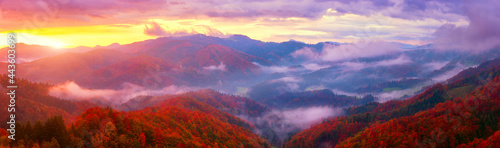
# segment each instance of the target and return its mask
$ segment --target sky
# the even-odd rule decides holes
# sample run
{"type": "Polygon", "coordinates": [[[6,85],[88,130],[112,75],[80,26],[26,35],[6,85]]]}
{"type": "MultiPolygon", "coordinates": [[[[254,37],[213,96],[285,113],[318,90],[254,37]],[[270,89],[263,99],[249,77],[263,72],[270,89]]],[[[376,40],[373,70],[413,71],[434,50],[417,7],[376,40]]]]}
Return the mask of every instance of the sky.
{"type": "MultiPolygon", "coordinates": [[[[438,43],[444,47],[452,45],[456,48],[472,48],[479,44],[485,44],[483,48],[489,48],[498,45],[500,33],[498,27],[500,15],[496,11],[500,3],[494,0],[475,1],[469,0],[104,0],[20,0],[14,1],[0,0],[0,40],[5,40],[7,33],[15,31],[18,35],[18,41],[30,44],[37,44],[58,47],[94,46],[99,45],[104,46],[114,43],[125,44],[165,36],[180,36],[194,34],[205,34],[210,36],[227,37],[233,34],[242,34],[258,40],[273,42],[282,42],[292,39],[309,43],[328,41],[352,43],[369,40],[380,40],[388,42],[398,42],[417,45],[422,45],[430,43],[438,43]],[[453,44],[458,41],[464,42],[460,44],[453,44]]],[[[0,43],[4,47],[7,43],[0,43]]]]}

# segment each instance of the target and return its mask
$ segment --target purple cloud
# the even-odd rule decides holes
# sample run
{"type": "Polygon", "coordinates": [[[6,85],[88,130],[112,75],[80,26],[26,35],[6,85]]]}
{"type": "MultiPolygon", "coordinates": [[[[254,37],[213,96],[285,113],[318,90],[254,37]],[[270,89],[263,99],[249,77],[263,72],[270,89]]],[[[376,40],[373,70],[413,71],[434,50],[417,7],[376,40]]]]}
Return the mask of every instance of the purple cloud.
{"type": "Polygon", "coordinates": [[[4,21],[7,21],[11,23],[0,22],[0,27],[5,28],[12,27],[13,23],[20,21],[20,19],[31,19],[36,14],[42,15],[49,14],[48,18],[51,26],[70,24],[74,25],[83,24],[113,24],[127,22],[141,22],[148,18],[157,17],[186,17],[195,18],[201,16],[224,18],[242,18],[265,17],[274,17],[278,18],[297,17],[313,19],[321,18],[325,14],[327,9],[331,8],[336,10],[340,13],[352,13],[362,15],[369,15],[379,12],[396,17],[416,19],[422,19],[427,17],[436,18],[446,18],[451,16],[443,14],[452,13],[460,14],[461,1],[447,0],[431,0],[419,1],[409,0],[405,1],[395,0],[295,0],[288,1],[280,0],[241,0],[231,1],[209,0],[172,1],[156,0],[146,0],[142,1],[134,0],[89,0],[85,1],[81,0],[23,0],[21,1],[0,1],[1,10],[4,21]],[[401,12],[397,11],[401,8],[401,12]]]}
{"type": "Polygon", "coordinates": [[[152,16],[147,12],[155,12],[166,8],[166,1],[162,0],[146,0],[142,1],[132,0],[58,0],[21,0],[19,1],[0,1],[0,11],[2,18],[1,17],[0,27],[2,30],[25,29],[29,29],[49,27],[70,26],[99,25],[105,25],[123,23],[134,23],[141,22],[146,17],[152,16]],[[30,27],[28,28],[21,28],[23,27],[30,27]]]}
{"type": "Polygon", "coordinates": [[[381,13],[387,16],[398,18],[414,20],[423,20],[427,18],[432,18],[442,20],[447,20],[454,21],[458,20],[463,13],[461,7],[462,9],[462,0],[316,0],[316,2],[321,2],[329,8],[335,9],[340,13],[350,13],[367,16],[376,13],[381,13]]]}
{"type": "Polygon", "coordinates": [[[172,28],[166,25],[162,25],[156,22],[150,22],[150,23],[144,26],[144,34],[152,36],[182,36],[196,34],[204,34],[209,36],[224,37],[228,36],[228,35],[214,28],[204,25],[198,25],[191,27],[189,27],[183,26],[183,28],[170,29],[172,28]]]}
{"type": "Polygon", "coordinates": [[[447,50],[476,51],[483,51],[491,49],[500,46],[500,28],[497,26],[500,26],[500,14],[496,13],[500,5],[500,1],[492,0],[485,0],[480,2],[474,1],[468,1],[464,3],[464,10],[469,20],[469,26],[458,26],[450,24],[446,24],[437,29],[434,34],[435,38],[435,44],[438,49],[447,50]]]}
{"type": "Polygon", "coordinates": [[[145,25],[144,32],[144,34],[152,36],[167,36],[170,34],[162,28],[159,24],[155,22],[151,22],[149,26],[147,25],[145,25]]]}

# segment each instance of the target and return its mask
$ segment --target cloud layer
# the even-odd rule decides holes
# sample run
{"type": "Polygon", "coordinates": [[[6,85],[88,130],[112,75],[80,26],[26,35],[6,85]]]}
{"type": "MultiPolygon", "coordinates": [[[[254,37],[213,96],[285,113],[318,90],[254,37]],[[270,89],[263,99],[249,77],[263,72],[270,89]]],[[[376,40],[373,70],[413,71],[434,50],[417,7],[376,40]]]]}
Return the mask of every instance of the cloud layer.
{"type": "Polygon", "coordinates": [[[469,25],[465,26],[458,26],[451,24],[446,24],[437,29],[434,34],[436,42],[435,41],[437,49],[448,50],[473,51],[478,52],[488,50],[500,46],[500,28],[497,26],[500,26],[500,14],[495,12],[500,8],[500,2],[496,0],[473,1],[469,0],[464,3],[464,11],[466,15],[469,20],[469,25]]]}
{"type": "Polygon", "coordinates": [[[398,44],[381,41],[368,41],[364,42],[361,42],[349,44],[343,44],[339,45],[331,44],[325,44],[321,52],[307,47],[296,51],[291,54],[293,57],[297,58],[302,56],[312,60],[331,61],[338,61],[366,57],[371,57],[389,54],[398,52],[402,51],[398,44]]]}
{"type": "Polygon", "coordinates": [[[9,14],[17,14],[17,16],[26,16],[35,12],[43,11],[44,6],[55,9],[57,8],[61,13],[67,14],[66,17],[75,16],[79,16],[82,18],[100,17],[109,18],[117,17],[126,12],[134,12],[152,15],[147,12],[164,12],[164,15],[204,15],[214,17],[223,17],[227,18],[242,17],[274,16],[277,17],[295,17],[316,18],[321,17],[322,13],[329,8],[334,9],[341,13],[350,13],[364,15],[369,15],[377,11],[386,11],[397,17],[404,18],[419,18],[431,15],[427,14],[431,12],[438,14],[455,14],[460,13],[459,9],[461,6],[461,1],[445,0],[407,1],[399,0],[330,0],[305,0],[292,2],[283,0],[237,0],[233,1],[217,0],[190,0],[182,1],[144,0],[140,1],[120,0],[110,0],[106,1],[94,0],[87,1],[67,0],[42,1],[30,0],[13,2],[3,1],[0,3],[4,8],[3,12],[9,14]]]}
{"type": "Polygon", "coordinates": [[[226,65],[225,64],[221,62],[220,65],[214,66],[216,65],[206,66],[208,67],[203,67],[203,69],[211,71],[227,71],[226,65]]]}
{"type": "Polygon", "coordinates": [[[109,103],[112,105],[118,105],[124,103],[129,100],[135,97],[145,95],[155,95],[176,94],[191,91],[198,89],[199,88],[183,87],[172,85],[168,86],[158,90],[152,90],[146,89],[140,86],[129,84],[124,84],[125,88],[121,90],[103,89],[91,89],[83,88],[74,82],[68,82],[63,84],[55,86],[50,88],[48,94],[62,99],[73,100],[92,100],[97,99],[103,102],[109,103]]]}
{"type": "Polygon", "coordinates": [[[257,131],[260,135],[265,134],[263,130],[270,129],[274,132],[273,135],[265,135],[268,136],[276,136],[280,139],[286,138],[290,132],[296,132],[299,130],[303,130],[320,123],[325,119],[332,117],[344,115],[344,112],[342,108],[320,107],[311,107],[309,108],[302,108],[283,110],[273,110],[264,114],[263,116],[255,117],[248,117],[244,115],[240,115],[239,117],[252,123],[261,131],[257,131]]]}

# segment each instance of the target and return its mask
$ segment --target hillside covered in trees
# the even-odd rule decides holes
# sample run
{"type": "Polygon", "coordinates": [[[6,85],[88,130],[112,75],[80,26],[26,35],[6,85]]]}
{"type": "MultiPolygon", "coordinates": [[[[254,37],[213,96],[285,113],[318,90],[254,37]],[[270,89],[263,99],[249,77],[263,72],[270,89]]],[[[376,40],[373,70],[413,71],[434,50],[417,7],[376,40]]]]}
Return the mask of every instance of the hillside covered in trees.
{"type": "Polygon", "coordinates": [[[500,110],[498,109],[500,96],[500,65],[494,64],[499,60],[494,60],[482,64],[475,68],[468,69],[449,79],[447,84],[437,84],[428,88],[420,94],[405,100],[395,100],[382,103],[374,102],[346,109],[348,116],[332,118],[299,133],[292,137],[287,143],[286,147],[396,147],[405,146],[416,147],[420,146],[429,147],[483,147],[498,144],[498,137],[500,110]]]}

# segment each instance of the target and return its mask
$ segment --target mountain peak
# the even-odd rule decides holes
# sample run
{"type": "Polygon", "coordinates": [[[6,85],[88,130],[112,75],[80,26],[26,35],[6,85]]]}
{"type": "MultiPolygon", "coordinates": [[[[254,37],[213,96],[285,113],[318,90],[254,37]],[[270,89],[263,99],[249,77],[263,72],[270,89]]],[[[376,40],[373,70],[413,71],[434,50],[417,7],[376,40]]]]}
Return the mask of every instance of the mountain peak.
{"type": "Polygon", "coordinates": [[[291,39],[287,42],[291,42],[304,43],[305,45],[305,42],[300,41],[293,39],[291,39]]]}
{"type": "Polygon", "coordinates": [[[230,35],[229,39],[234,40],[252,40],[252,39],[245,35],[237,34],[235,34],[231,36],[230,35]]]}

